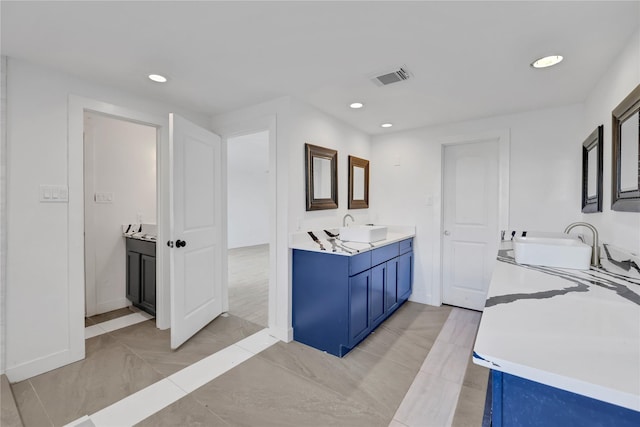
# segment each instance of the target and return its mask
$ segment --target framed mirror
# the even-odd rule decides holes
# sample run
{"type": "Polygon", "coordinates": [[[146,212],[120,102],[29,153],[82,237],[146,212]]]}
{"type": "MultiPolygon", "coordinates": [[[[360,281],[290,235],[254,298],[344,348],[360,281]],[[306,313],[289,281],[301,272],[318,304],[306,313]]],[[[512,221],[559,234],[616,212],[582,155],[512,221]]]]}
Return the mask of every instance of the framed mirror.
{"type": "Polygon", "coordinates": [[[337,177],[337,151],[309,144],[305,144],[306,174],[306,211],[330,209],[334,209],[338,208],[337,177]]]}
{"type": "Polygon", "coordinates": [[[583,143],[582,152],[582,213],[589,213],[602,212],[603,174],[603,125],[600,125],[591,133],[583,143]]]}
{"type": "Polygon", "coordinates": [[[349,156],[349,176],[348,199],[348,209],[363,209],[369,207],[369,162],[370,161],[353,156],[349,156]]]}
{"type": "Polygon", "coordinates": [[[640,84],[612,111],[612,210],[623,211],[640,212],[640,84]]]}

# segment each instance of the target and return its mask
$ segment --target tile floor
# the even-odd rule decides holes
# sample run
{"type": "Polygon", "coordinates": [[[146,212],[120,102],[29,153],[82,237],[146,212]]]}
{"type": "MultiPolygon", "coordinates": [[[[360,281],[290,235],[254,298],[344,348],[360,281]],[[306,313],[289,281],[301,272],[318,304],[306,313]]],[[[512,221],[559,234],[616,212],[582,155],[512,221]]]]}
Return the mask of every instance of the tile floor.
{"type": "Polygon", "coordinates": [[[228,253],[229,307],[229,313],[257,324],[264,327],[268,327],[268,288],[269,266],[269,244],[230,249],[228,253]]]}
{"type": "Polygon", "coordinates": [[[169,331],[156,330],[155,322],[134,308],[126,308],[86,319],[87,359],[12,385],[13,392],[25,426],[58,426],[70,423],[87,427],[132,425],[155,426],[324,426],[328,425],[351,426],[436,427],[451,426],[481,426],[488,371],[470,362],[472,346],[480,317],[480,313],[449,307],[434,307],[408,302],[344,358],[340,359],[295,342],[285,344],[268,337],[267,329],[268,245],[253,246],[229,251],[230,306],[229,315],[215,320],[175,352],[169,349],[169,331]]]}
{"type": "MultiPolygon", "coordinates": [[[[63,425],[88,415],[99,425],[130,425],[135,423],[113,418],[100,418],[100,413],[118,404],[126,409],[126,397],[144,389],[149,402],[159,410],[146,418],[132,418],[138,425],[153,426],[217,426],[330,426],[477,426],[481,424],[487,375],[487,369],[468,363],[479,317],[478,313],[447,307],[434,307],[408,302],[346,357],[340,359],[295,342],[271,345],[226,372],[203,384],[180,385],[190,391],[167,400],[167,406],[159,405],[153,393],[163,383],[185,374],[195,362],[209,360],[211,355],[261,330],[260,326],[232,315],[218,318],[177,351],[170,351],[168,331],[158,331],[151,320],[87,339],[87,359],[12,385],[25,427],[63,425]]],[[[217,368],[212,364],[208,370],[217,368]]]]}

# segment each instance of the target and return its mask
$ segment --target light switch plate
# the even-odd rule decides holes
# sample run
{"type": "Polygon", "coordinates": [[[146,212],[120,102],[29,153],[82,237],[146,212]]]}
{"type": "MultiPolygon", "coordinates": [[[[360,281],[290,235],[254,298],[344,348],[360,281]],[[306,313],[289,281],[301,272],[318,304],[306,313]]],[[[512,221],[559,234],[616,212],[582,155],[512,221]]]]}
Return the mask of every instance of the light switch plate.
{"type": "Polygon", "coordinates": [[[109,204],[113,203],[113,193],[109,192],[96,192],[94,196],[94,201],[97,203],[105,204],[109,204]]]}
{"type": "Polygon", "coordinates": [[[39,192],[39,201],[47,203],[67,203],[69,194],[68,187],[63,185],[40,185],[39,192]]]}

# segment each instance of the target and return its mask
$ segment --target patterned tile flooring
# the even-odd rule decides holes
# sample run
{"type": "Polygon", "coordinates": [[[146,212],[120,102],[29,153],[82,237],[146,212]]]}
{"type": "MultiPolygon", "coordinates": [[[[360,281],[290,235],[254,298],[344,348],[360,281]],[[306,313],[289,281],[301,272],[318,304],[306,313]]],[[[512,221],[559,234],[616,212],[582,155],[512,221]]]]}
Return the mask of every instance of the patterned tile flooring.
{"type": "MultiPolygon", "coordinates": [[[[472,344],[479,317],[478,313],[450,307],[434,307],[408,302],[346,357],[340,359],[295,342],[287,343],[278,342],[142,420],[139,425],[195,426],[200,425],[245,426],[330,426],[480,426],[487,375],[487,369],[469,363],[472,344]]],[[[231,315],[216,319],[179,350],[170,351],[168,332],[157,330],[151,320],[87,340],[87,359],[12,385],[25,427],[63,425],[96,412],[176,373],[196,362],[262,329],[257,325],[231,315]]],[[[117,425],[132,425],[119,420],[117,425]]]]}
{"type": "MultiPolygon", "coordinates": [[[[239,358],[236,364],[220,359],[241,340],[266,333],[266,311],[252,321],[239,317],[230,300],[230,315],[217,318],[178,350],[169,350],[169,331],[156,330],[154,320],[149,320],[86,339],[86,359],[12,385],[13,392],[25,426],[61,426],[89,416],[83,425],[204,426],[383,426],[407,427],[481,426],[488,370],[471,363],[471,352],[481,313],[446,306],[436,307],[408,302],[344,358],[338,358],[295,342],[260,346],[239,358]],[[162,389],[170,382],[178,384],[179,394],[162,389]],[[185,386],[181,376],[192,383],[185,386]],[[142,412],[134,408],[147,406],[142,412]]],[[[127,308],[86,320],[88,327],[132,313],[127,308]]],[[[245,259],[254,258],[256,266],[262,263],[269,248],[255,247],[243,254],[245,259]]],[[[249,290],[252,281],[241,278],[249,290]]]]}

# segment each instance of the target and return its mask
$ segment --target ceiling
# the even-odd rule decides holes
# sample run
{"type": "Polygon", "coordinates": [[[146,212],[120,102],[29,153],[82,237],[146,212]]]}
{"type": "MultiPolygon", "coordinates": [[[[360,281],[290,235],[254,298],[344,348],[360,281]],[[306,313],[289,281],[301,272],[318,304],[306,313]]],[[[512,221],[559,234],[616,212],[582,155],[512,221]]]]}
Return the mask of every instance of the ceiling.
{"type": "Polygon", "coordinates": [[[437,124],[582,102],[615,57],[640,26],[640,1],[435,2],[431,1],[254,2],[182,1],[101,2],[89,1],[55,2],[1,1],[1,53],[63,71],[93,81],[198,112],[215,115],[288,95],[301,99],[371,135],[437,124]],[[404,64],[413,75],[413,79],[381,88],[370,81],[369,76],[404,64]],[[565,61],[550,69],[536,70],[528,66],[535,58],[551,54],[565,55],[565,61]],[[162,85],[147,80],[148,73],[166,74],[170,81],[162,85]],[[366,103],[362,110],[350,110],[347,105],[355,100],[366,103]],[[394,128],[382,129],[380,123],[393,122],[394,128]]]}

